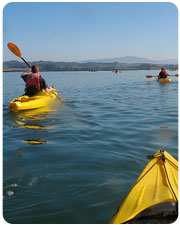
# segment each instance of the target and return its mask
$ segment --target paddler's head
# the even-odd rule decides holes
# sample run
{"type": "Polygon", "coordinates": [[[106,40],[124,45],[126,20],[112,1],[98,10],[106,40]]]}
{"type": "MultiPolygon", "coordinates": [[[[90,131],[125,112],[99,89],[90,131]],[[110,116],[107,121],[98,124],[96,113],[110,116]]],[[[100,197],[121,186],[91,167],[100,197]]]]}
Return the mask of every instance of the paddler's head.
{"type": "Polygon", "coordinates": [[[164,68],[161,68],[161,70],[164,70],[164,68]]]}
{"type": "Polygon", "coordinates": [[[39,73],[39,69],[38,65],[34,65],[30,68],[32,69],[32,73],[39,73]]]}

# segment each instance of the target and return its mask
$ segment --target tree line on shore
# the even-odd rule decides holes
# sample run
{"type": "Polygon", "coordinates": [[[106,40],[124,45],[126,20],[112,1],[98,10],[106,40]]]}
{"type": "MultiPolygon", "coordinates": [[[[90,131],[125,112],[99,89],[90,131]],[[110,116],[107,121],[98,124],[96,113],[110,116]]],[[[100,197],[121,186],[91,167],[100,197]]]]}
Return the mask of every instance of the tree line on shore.
{"type": "MultiPolygon", "coordinates": [[[[161,67],[165,67],[165,69],[173,70],[177,70],[179,65],[175,64],[161,64],[141,63],[121,63],[115,62],[111,63],[93,62],[87,62],[83,63],[75,62],[62,62],[42,61],[34,61],[32,62],[27,62],[31,65],[39,65],[41,71],[104,71],[125,70],[152,70],[161,69],[161,67]]],[[[13,60],[14,61],[9,61],[3,62],[3,70],[4,72],[13,71],[23,71],[25,70],[27,66],[22,62],[17,61],[13,60]]]]}

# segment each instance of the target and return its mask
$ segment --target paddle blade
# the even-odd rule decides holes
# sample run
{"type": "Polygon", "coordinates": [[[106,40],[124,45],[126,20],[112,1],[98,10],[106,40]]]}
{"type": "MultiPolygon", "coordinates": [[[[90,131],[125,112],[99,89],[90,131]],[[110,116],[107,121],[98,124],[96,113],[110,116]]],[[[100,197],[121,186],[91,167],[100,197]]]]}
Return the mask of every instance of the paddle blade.
{"type": "Polygon", "coordinates": [[[17,56],[21,58],[22,58],[21,52],[18,47],[14,44],[12,43],[8,43],[8,45],[7,45],[10,51],[17,56]]]}
{"type": "Polygon", "coordinates": [[[177,77],[178,77],[178,74],[174,75],[177,77]]]}
{"type": "Polygon", "coordinates": [[[154,76],[150,75],[146,75],[146,78],[152,78],[154,76]]]}

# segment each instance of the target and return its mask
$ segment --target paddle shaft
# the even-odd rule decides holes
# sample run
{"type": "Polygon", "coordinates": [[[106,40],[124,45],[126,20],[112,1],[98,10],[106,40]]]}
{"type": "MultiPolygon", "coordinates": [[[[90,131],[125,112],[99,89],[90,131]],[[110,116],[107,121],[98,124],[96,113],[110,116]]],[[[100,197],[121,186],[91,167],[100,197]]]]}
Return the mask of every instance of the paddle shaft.
{"type": "Polygon", "coordinates": [[[30,69],[31,67],[23,57],[20,58],[26,63],[26,64],[30,69]]]}
{"type": "Polygon", "coordinates": [[[176,75],[167,75],[170,76],[174,76],[178,77],[178,74],[174,74],[176,75]]]}
{"type": "Polygon", "coordinates": [[[54,91],[52,91],[53,93],[61,103],[64,103],[64,99],[63,101],[54,91]]]}

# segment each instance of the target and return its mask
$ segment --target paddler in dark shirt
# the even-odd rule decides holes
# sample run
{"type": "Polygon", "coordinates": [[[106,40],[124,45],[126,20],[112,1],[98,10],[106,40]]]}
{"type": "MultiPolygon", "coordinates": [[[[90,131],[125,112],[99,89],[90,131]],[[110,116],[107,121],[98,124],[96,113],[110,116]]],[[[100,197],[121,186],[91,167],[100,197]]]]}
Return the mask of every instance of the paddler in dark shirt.
{"type": "Polygon", "coordinates": [[[158,79],[165,78],[167,78],[168,74],[169,75],[164,68],[162,68],[159,74],[158,79]]]}
{"type": "Polygon", "coordinates": [[[37,65],[33,65],[32,67],[27,69],[21,76],[23,80],[24,80],[26,84],[25,93],[26,94],[29,96],[33,96],[37,94],[37,93],[41,91],[45,92],[46,91],[48,92],[52,90],[52,88],[47,86],[45,79],[40,76],[39,73],[39,67],[37,65]],[[33,71],[32,72],[32,73],[29,72],[33,71]]]}

